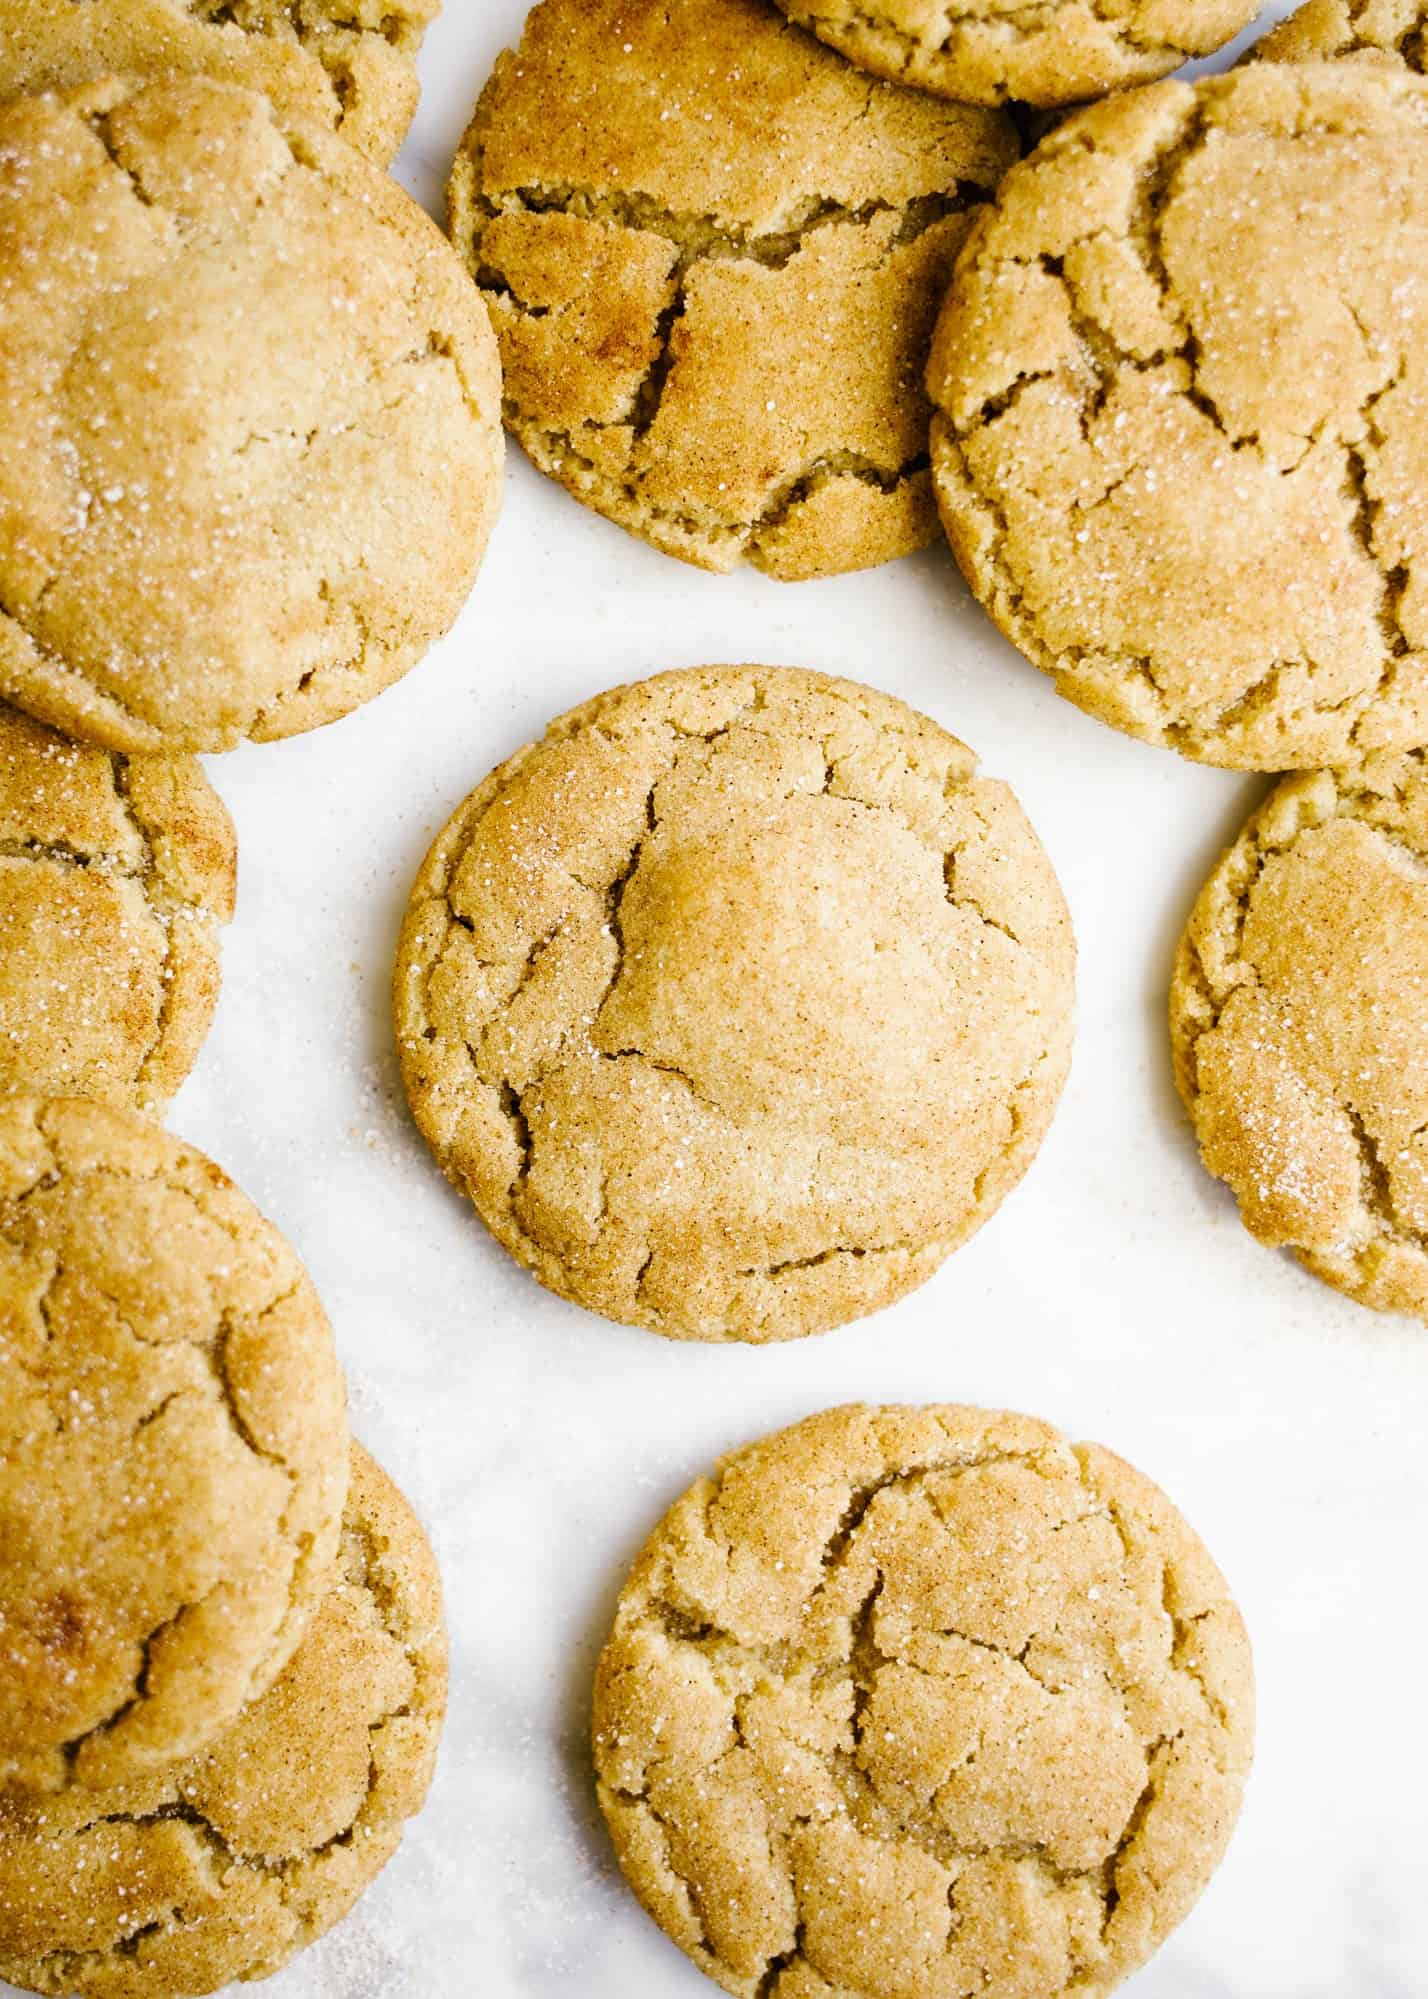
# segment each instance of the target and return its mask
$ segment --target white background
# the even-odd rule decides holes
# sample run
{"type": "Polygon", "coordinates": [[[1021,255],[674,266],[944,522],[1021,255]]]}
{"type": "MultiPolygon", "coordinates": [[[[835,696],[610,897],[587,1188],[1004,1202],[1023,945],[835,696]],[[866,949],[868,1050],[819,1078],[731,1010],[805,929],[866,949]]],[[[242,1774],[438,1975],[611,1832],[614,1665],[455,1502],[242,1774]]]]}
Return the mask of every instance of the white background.
{"type": "MultiPolygon", "coordinates": [[[[1204,1535],[1243,1606],[1255,1645],[1262,1708],[1257,1764],[1232,1852],[1196,1913],[1131,1987],[1136,1999],[1403,1999],[1428,1993],[1428,1731],[1425,1727],[1428,1331],[1354,1306],[1242,1232],[1231,1198],[1201,1170],[1170,1079],[1163,1015],[1171,949],[1202,876],[1266,786],[1130,742],[1074,710],[1002,641],[971,602],[944,550],[822,585],[708,577],[649,550],[546,484],[512,448],[504,512],[475,592],[455,632],[397,688],[339,726],[209,762],[240,833],[241,889],[215,1028],[169,1122],[231,1172],[305,1256],[330,1311],[350,1378],[354,1427],[403,1485],[430,1526],[444,1570],[454,1648],[451,1714],[431,1804],[353,1918],[277,1978],[274,1999],[698,1999],[714,1990],[660,1935],[623,1888],[597,1816],[585,1747],[589,1675],[626,1565],[661,1510],[725,1448],[839,1400],[958,1400],[1024,1409],[1117,1449],[1163,1485],[1204,1535]],[[1065,884],[1081,950],[1075,1067],[1052,1132],[1022,1188],[925,1289],[877,1318],[775,1349],[685,1346],[610,1324],[546,1295],[497,1248],[428,1158],[401,1101],[387,1005],[391,961],[405,895],[430,838],[482,775],[566,707],[615,682],[675,665],[747,660],[806,665],[867,680],[904,698],[966,739],[1020,794],[1065,884]]],[[[497,49],[518,36],[523,0],[449,0],[422,53],[424,102],[399,174],[434,213],[456,141],[497,49]]]]}

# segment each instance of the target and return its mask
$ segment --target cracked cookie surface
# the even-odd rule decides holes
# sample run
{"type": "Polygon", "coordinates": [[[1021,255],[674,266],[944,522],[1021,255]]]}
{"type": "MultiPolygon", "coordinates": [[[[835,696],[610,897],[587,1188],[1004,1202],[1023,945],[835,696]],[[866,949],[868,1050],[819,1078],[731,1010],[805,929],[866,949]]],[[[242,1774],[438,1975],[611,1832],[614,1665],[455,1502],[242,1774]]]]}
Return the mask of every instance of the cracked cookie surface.
{"type": "Polygon", "coordinates": [[[1005,633],[1072,701],[1124,731],[1210,763],[1268,771],[1334,765],[1428,741],[1428,596],[1418,557],[1428,526],[1428,83],[1375,64],[1257,65],[1214,79],[1149,86],[1073,116],[1012,172],[966,246],[933,345],[933,472],[949,539],[971,587],[1005,633]]]}
{"type": "Polygon", "coordinates": [[[531,13],[519,49],[500,58],[457,157],[450,188],[452,236],[483,289],[502,349],[507,424],[537,465],[583,502],[670,554],[717,571],[745,561],[789,580],[869,566],[922,546],[935,535],[922,376],[933,320],[971,210],[1017,155],[1015,132],[1003,114],[946,105],[863,76],[758,0],[546,0],[531,13]]]}
{"type": "Polygon", "coordinates": [[[597,697],[490,775],[440,834],[415,883],[397,957],[395,1015],[404,1078],[416,1120],[443,1166],[505,1247],[552,1289],[613,1318],[679,1337],[762,1341],[814,1333],[878,1308],[917,1286],[990,1215],[1030,1163],[1050,1121],[1070,1058],[1075,953],[1053,869],[1008,787],[978,776],[972,752],[923,716],[868,688],[790,669],[725,667],[670,673],[597,697]]]}
{"type": "Polygon", "coordinates": [[[1209,1170],[1232,1187],[1247,1229],[1268,1244],[1293,1247],[1313,1272],[1366,1305],[1428,1317],[1428,773],[1423,752],[1379,756],[1353,769],[1297,776],[1279,785],[1222,859],[1198,899],[1177,953],[1169,1008],[1176,1077],[1209,1170]]]}
{"type": "Polygon", "coordinates": [[[0,0],[0,98],[85,84],[113,74],[201,73],[262,91],[285,111],[319,122],[381,165],[395,158],[418,102],[415,59],[424,30],[438,10],[438,0],[0,0]]]}
{"type": "Polygon", "coordinates": [[[1049,1426],[1025,1417],[949,1407],[834,1409],[730,1454],[668,1511],[635,1563],[596,1674],[593,1729],[600,1798],[625,1874],[649,1913],[703,1970],[739,1999],[1036,1999],[1105,1994],[1147,1958],[1191,1906],[1221,1858],[1238,1810],[1254,1732],[1252,1672],[1244,1625],[1203,1545],[1154,1485],[1100,1446],[1070,1446],[1049,1426]]]}
{"type": "Polygon", "coordinates": [[[1288,62],[1354,59],[1400,64],[1421,75],[1428,65],[1425,31],[1428,21],[1423,0],[1309,0],[1276,26],[1251,50],[1252,59],[1288,62]]]}
{"type": "Polygon", "coordinates": [[[270,1974],[338,1921],[397,1850],[405,1823],[423,1804],[435,1759],[446,1700],[446,1643],[437,1570],[427,1539],[401,1494],[368,1455],[355,1445],[338,1564],[302,1643],[279,1678],[208,1750],[173,1770],[111,1790],[38,1803],[0,1803],[0,1976],[38,1993],[101,1999],[171,1999],[270,1974]]]}
{"type": "Polygon", "coordinates": [[[203,1746],[282,1670],[326,1586],[341,1518],[349,1460],[344,1393],[329,1324],[298,1259],[277,1231],[209,1160],[138,1116],[78,1100],[0,1099],[0,1790],[106,1786],[159,1769],[203,1746]]]}
{"type": "Polygon", "coordinates": [[[447,242],[397,186],[336,137],[276,111],[255,93],[203,78],[180,78],[15,101],[0,111],[0,696],[71,734],[123,752],[214,748],[294,733],[337,718],[399,677],[453,621],[472,583],[496,506],[502,452],[497,352],[484,309],[447,242]]]}
{"type": "Polygon", "coordinates": [[[877,75],[968,103],[995,105],[1014,100],[1041,107],[1063,106],[1162,77],[1193,57],[1208,55],[1239,32],[1257,12],[1252,0],[1078,0],[924,0],[776,0],[783,12],[854,62],[877,75]]]}
{"type": "Polygon", "coordinates": [[[220,984],[219,926],[232,917],[237,852],[230,819],[195,759],[161,757],[129,759],[75,743],[0,704],[0,1087],[48,1095],[78,1095],[158,1113],[186,1077],[211,1020],[220,984]]]}

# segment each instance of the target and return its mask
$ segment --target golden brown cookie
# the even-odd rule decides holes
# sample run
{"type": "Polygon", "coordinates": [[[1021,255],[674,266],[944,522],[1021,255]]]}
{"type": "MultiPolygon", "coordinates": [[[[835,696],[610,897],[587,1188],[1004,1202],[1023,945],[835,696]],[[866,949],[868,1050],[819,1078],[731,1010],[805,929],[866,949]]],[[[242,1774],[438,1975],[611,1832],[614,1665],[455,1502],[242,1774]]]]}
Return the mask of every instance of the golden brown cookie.
{"type": "Polygon", "coordinates": [[[79,1100],[0,1099],[0,1785],[105,1787],[151,1773],[204,1746],[282,1670],[326,1586],[345,1498],[348,1450],[343,1385],[326,1317],[296,1255],[213,1163],[140,1117],[79,1100]]]}
{"type": "Polygon", "coordinates": [[[610,1317],[677,1337],[763,1341],[815,1333],[887,1304],[924,1281],[993,1211],[1029,1165],[1050,1121],[1071,1054],[1074,949],[1067,912],[1049,862],[1008,786],[978,776],[973,753],[926,718],[872,689],[786,668],[724,667],[662,675],[609,693],[570,713],[487,778],[439,835],[414,887],[396,964],[396,1019],[403,1073],[416,1119],[442,1165],[506,1248],[553,1290],[610,1317]]]}
{"type": "Polygon", "coordinates": [[[219,926],[232,916],[237,853],[231,821],[193,758],[127,758],[76,744],[0,704],[0,1087],[53,1095],[75,1094],[158,1113],[188,1074],[211,1019],[220,984],[219,926]]]}
{"type": "Polygon", "coordinates": [[[1207,55],[1237,34],[1256,14],[1254,0],[1130,0],[1114,6],[1081,0],[975,0],[963,5],[924,0],[776,0],[789,17],[871,73],[968,103],[999,104],[1012,100],[1043,107],[1071,104],[1164,76],[1190,58],[1207,55]]]}
{"type": "Polygon", "coordinates": [[[153,75],[161,72],[204,73],[265,92],[285,112],[318,121],[381,165],[396,156],[419,98],[414,60],[426,27],[438,12],[439,0],[282,0],[0,0],[0,98],[51,89],[68,89],[113,74],[153,75]]]}
{"type": "Polygon", "coordinates": [[[1292,1246],[1312,1271],[1366,1305],[1428,1316],[1428,858],[1428,772],[1423,751],[1401,757],[1379,756],[1352,770],[1296,776],[1280,784],[1221,860],[1196,903],[1176,958],[1170,1009],[1176,1077],[1210,1171],[1229,1182],[1249,1231],[1268,1244],[1292,1246]]]}
{"type": "Polygon", "coordinates": [[[520,48],[501,57],[458,155],[449,191],[453,237],[484,290],[502,348],[508,425],[538,466],[587,504],[667,552],[714,571],[746,560],[780,578],[810,577],[877,564],[930,541],[937,526],[927,467],[928,408],[921,380],[932,324],[970,209],[988,193],[1018,150],[1010,120],[874,83],[779,17],[765,0],[545,0],[530,14],[520,48]]]}
{"type": "Polygon", "coordinates": [[[501,458],[496,351],[484,310],[448,244],[399,188],[337,138],[242,89],[198,77],[102,84],[63,98],[23,99],[0,109],[0,677],[0,696],[70,733],[121,751],[228,747],[244,736],[269,739],[332,721],[398,678],[454,619],[472,583],[496,506],[501,458]]]}
{"type": "Polygon", "coordinates": [[[1428,23],[1423,0],[1307,0],[1297,11],[1276,25],[1252,50],[1253,59],[1296,62],[1351,58],[1401,64],[1422,75],[1425,69],[1425,27],[1428,23]]]}
{"type": "Polygon", "coordinates": [[[948,535],[970,585],[1004,631],[1077,704],[1127,732],[1209,763],[1270,770],[1344,763],[1370,751],[1428,742],[1428,601],[1416,551],[1428,545],[1428,297],[1420,278],[1428,243],[1428,83],[1378,65],[1253,65],[1226,76],[1133,91],[1073,116],[1011,173],[965,247],[932,350],[934,472],[948,535]]]}
{"type": "Polygon", "coordinates": [[[270,1974],[343,1917],[398,1848],[405,1822],[421,1808],[431,1778],[445,1706],[447,1666],[438,1572],[426,1538],[403,1497],[369,1456],[356,1446],[337,1569],[303,1640],[279,1679],[207,1751],[168,1771],[103,1792],[73,1793],[40,1803],[0,1803],[0,1977],[38,1993],[101,1999],[171,1999],[270,1974]]]}
{"type": "Polygon", "coordinates": [[[1221,1858],[1235,1820],[1253,1743],[1253,1684],[1248,1639],[1223,1579],[1192,1530],[1151,1482],[1100,1446],[1070,1445],[1034,1419],[947,1406],[922,1409],[847,1407],[815,1416],[726,1457],[667,1512],[634,1565],[596,1676],[593,1732],[600,1798],[624,1872],[649,1913],[701,1968],[739,1999],[1059,1999],[1070,1993],[1105,1995],[1148,1957],[1191,1907],[1221,1858]]]}

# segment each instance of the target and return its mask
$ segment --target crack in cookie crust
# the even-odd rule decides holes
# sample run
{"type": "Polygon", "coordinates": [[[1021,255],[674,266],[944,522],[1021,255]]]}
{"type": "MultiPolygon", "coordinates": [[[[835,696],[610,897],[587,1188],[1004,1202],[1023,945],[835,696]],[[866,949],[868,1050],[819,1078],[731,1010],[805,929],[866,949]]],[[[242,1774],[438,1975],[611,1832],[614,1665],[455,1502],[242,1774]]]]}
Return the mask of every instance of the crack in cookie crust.
{"type": "Polygon", "coordinates": [[[1074,955],[1065,909],[1046,858],[1006,787],[981,778],[967,749],[901,704],[864,688],[786,669],[718,668],[662,676],[598,698],[492,774],[439,836],[416,883],[398,950],[395,1007],[403,1074],[416,1118],[441,1163],[503,1244],[552,1288],[611,1316],[681,1337],[791,1338],[873,1309],[915,1286],[992,1212],[1029,1164],[1047,1127],[1069,1060],[1074,955]]]}
{"type": "Polygon", "coordinates": [[[9,398],[8,473],[0,468],[0,693],[44,721],[121,752],[228,748],[245,736],[269,739],[331,721],[397,679],[452,622],[472,583],[497,506],[502,452],[498,358],[488,320],[447,242],[396,185],[318,126],[288,119],[258,94],[200,77],[170,77],[144,85],[104,82],[59,98],[21,100],[0,112],[0,132],[17,165],[0,205],[15,245],[0,287],[9,398]],[[231,327],[245,324],[243,360],[234,360],[231,327]],[[311,329],[294,350],[292,324],[311,329]]]}
{"type": "Polygon", "coordinates": [[[668,552],[717,571],[745,561],[790,579],[868,565],[924,544],[936,527],[925,457],[927,407],[920,382],[933,318],[969,215],[1016,153],[1011,124],[998,115],[906,96],[859,75],[754,1],[548,0],[531,15],[520,50],[500,60],[457,157],[450,188],[452,235],[489,303],[504,357],[506,422],[538,465],[588,504],[668,552]]]}
{"type": "Polygon", "coordinates": [[[1309,0],[1275,26],[1251,49],[1251,59],[1285,62],[1355,59],[1399,63],[1421,75],[1428,66],[1425,30],[1428,25],[1421,0],[1309,0]]]}
{"type": "Polygon", "coordinates": [[[971,0],[971,4],[928,7],[923,0],[776,0],[784,13],[870,72],[963,102],[998,105],[1014,100],[1045,108],[1067,105],[1162,77],[1191,57],[1206,55],[1228,41],[1254,17],[1250,0],[1214,0],[1212,5],[1115,4],[1106,0],[971,0]]]}
{"type": "Polygon", "coordinates": [[[209,1749],[176,1769],[126,1786],[40,1804],[0,1803],[0,1974],[42,1994],[122,1994],[215,1988],[233,1979],[267,1976],[338,1921],[396,1850],[404,1823],[423,1803],[446,1705],[446,1644],[436,1567],[425,1537],[402,1497],[363,1450],[353,1446],[351,1486],[335,1573],[303,1641],[277,1682],[209,1749]]]}
{"type": "Polygon", "coordinates": [[[600,1796],[623,1868],[647,1909],[703,1970],[739,1999],[876,1999],[977,1991],[990,1999],[1056,1999],[1060,1993],[1109,1990],[1148,1956],[1188,1910],[1220,1859],[1237,1812],[1252,1741],[1252,1676],[1243,1624],[1204,1548],[1150,1482],[1098,1447],[1072,1447],[1031,1419],[949,1408],[832,1410],[733,1454],[670,1509],[635,1563],[596,1675],[593,1733],[600,1796]]]}
{"type": "Polygon", "coordinates": [[[6,98],[46,90],[69,90],[109,75],[172,72],[206,75],[263,91],[286,113],[316,121],[383,167],[396,157],[419,97],[414,63],[425,28],[436,13],[435,0],[397,0],[374,26],[370,11],[324,4],[318,0],[134,0],[6,0],[6,35],[0,47],[0,96],[6,98]]]}
{"type": "Polygon", "coordinates": [[[1170,1021],[1178,1087],[1193,1121],[1207,1167],[1234,1190],[1246,1226],[1267,1244],[1291,1246],[1314,1272],[1367,1305],[1428,1315],[1428,1057],[1419,996],[1428,984],[1428,788],[1422,751],[1400,757],[1381,755],[1354,769],[1292,778],[1279,785],[1223,858],[1200,895],[1178,950],[1171,992],[1170,1021]]]}
{"type": "Polygon", "coordinates": [[[75,1100],[10,1099],[0,1109],[0,1640],[8,1693],[0,1725],[0,1787],[107,1786],[172,1762],[200,1746],[274,1679],[302,1635],[331,1563],[346,1483],[346,1434],[342,1384],[325,1316],[292,1251],[213,1165],[139,1118],[75,1100]]]}
{"type": "Polygon", "coordinates": [[[932,349],[933,468],[946,530],[972,588],[1003,630],[1077,704],[1126,731],[1204,761],[1258,770],[1340,763],[1428,735],[1425,633],[1413,555],[1428,437],[1421,426],[1419,287],[1356,251],[1348,214],[1402,213],[1393,241],[1416,269],[1418,232],[1428,233],[1428,85],[1385,69],[1253,65],[1228,77],[1159,86],[1076,115],[1012,173],[965,249],[932,349]],[[1243,183],[1257,190],[1229,255],[1209,255],[1243,183]]]}
{"type": "Polygon", "coordinates": [[[237,856],[231,822],[196,763],[184,758],[129,759],[77,745],[0,705],[0,1076],[9,1086],[160,1111],[187,1074],[212,1017],[220,981],[219,928],[232,914],[237,856]]]}

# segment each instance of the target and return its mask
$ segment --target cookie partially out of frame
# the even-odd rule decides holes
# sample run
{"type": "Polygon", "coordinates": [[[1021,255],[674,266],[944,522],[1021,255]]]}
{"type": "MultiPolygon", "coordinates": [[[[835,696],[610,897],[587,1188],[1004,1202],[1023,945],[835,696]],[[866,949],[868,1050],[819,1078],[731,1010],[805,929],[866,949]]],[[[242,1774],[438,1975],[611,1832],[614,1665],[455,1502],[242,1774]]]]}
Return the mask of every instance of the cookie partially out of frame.
{"type": "Polygon", "coordinates": [[[816,1416],[729,1455],[670,1508],[633,1566],[596,1676],[593,1739],[601,1802],[626,1877],[649,1913],[696,1964],[738,1999],[1056,1999],[1107,1993],[1146,1960],[1191,1907],[1221,1859],[1238,1811],[1254,1735],[1252,1670],[1244,1625],[1209,1554],[1168,1500],[1138,1472],[1098,1445],[1070,1445],[1041,1421],[965,1408],[847,1408],[816,1416]]]}
{"type": "Polygon", "coordinates": [[[296,1646],[327,1586],[348,1480],[348,1441],[343,1384],[327,1319],[294,1251],[216,1166],[142,1117],[82,1101],[0,1097],[0,1789],[103,1788],[162,1769],[205,1745],[273,1681],[296,1646]]]}
{"type": "Polygon", "coordinates": [[[438,12],[437,0],[244,0],[0,0],[0,97],[73,87],[113,74],[201,73],[261,90],[283,108],[332,128],[359,151],[385,166],[397,153],[418,102],[415,59],[425,28],[438,12]]]}
{"type": "Polygon", "coordinates": [[[1428,22],[1423,0],[1305,0],[1305,4],[1277,25],[1255,45],[1251,55],[1257,60],[1292,62],[1351,59],[1402,65],[1422,75],[1428,63],[1425,35],[1428,22]]]}
{"type": "Polygon", "coordinates": [[[1428,741],[1428,351],[1428,81],[1387,65],[1259,63],[1213,79],[1146,86],[1074,115],[1010,173],[963,251],[932,350],[934,472],[948,537],[972,589],[1010,639],[1076,704],[1131,734],[1213,764],[1264,770],[1325,767],[1428,741]]]}
{"type": "Polygon", "coordinates": [[[127,758],[77,744],[0,704],[0,1087],[48,1095],[78,1095],[158,1113],[185,1079],[211,1020],[220,985],[219,927],[232,915],[237,854],[231,821],[195,759],[180,757],[127,758]]]}
{"type": "Polygon", "coordinates": [[[1196,903],[1176,959],[1170,1007],[1176,1077],[1209,1170],[1230,1184],[1246,1226],[1263,1242],[1294,1248],[1312,1271],[1363,1304],[1428,1317],[1428,777],[1423,751],[1398,758],[1380,755],[1356,769],[1291,777],[1274,791],[1215,869],[1196,903]]]}
{"type": "Polygon", "coordinates": [[[870,688],[788,668],[722,667],[667,674],[608,693],[568,714],[484,781],[437,838],[415,885],[399,948],[395,1006],[403,1075],[416,1119],[442,1165],[505,1247],[552,1289],[603,1314],[675,1337],[764,1341],[812,1334],[885,1305],[921,1283],[990,1216],[1029,1166],[1049,1125],[1071,1056],[1074,951],[1068,915],[1048,859],[1007,785],[979,776],[973,753],[927,718],[870,688]]]}
{"type": "Polygon", "coordinates": [[[537,465],[588,505],[668,553],[721,572],[746,560],[778,578],[810,577],[872,565],[926,544],[937,530],[927,466],[928,409],[922,378],[932,323],[971,210],[987,196],[1019,148],[1005,114],[953,106],[867,78],[759,0],[545,0],[530,14],[519,48],[500,57],[456,160],[450,190],[452,236],[484,291],[502,348],[506,422],[537,465]]]}
{"type": "Polygon", "coordinates": [[[1255,16],[1254,0],[1132,0],[1112,8],[1086,0],[974,0],[960,5],[928,0],[776,0],[786,14],[869,72],[965,102],[996,105],[1012,99],[1042,108],[1071,104],[1164,76],[1190,58],[1208,55],[1238,33],[1255,16]]]}
{"type": "Polygon", "coordinates": [[[341,1918],[396,1851],[406,1822],[423,1804],[435,1760],[446,1697],[446,1641],[436,1566],[424,1534],[401,1494],[365,1451],[353,1446],[350,1489],[337,1564],[305,1637],[280,1678],[208,1750],[171,1770],[118,1788],[30,1804],[0,1803],[0,1978],[57,1999],[177,1999],[272,1973],[341,1918]]]}
{"type": "Polygon", "coordinates": [[[19,99],[0,111],[0,698],[71,734],[123,752],[219,748],[308,730],[344,714],[397,679],[454,620],[473,582],[497,503],[502,452],[496,348],[483,307],[448,243],[398,186],[339,139],[247,90],[199,76],[108,82],[66,96],[19,99]]]}

